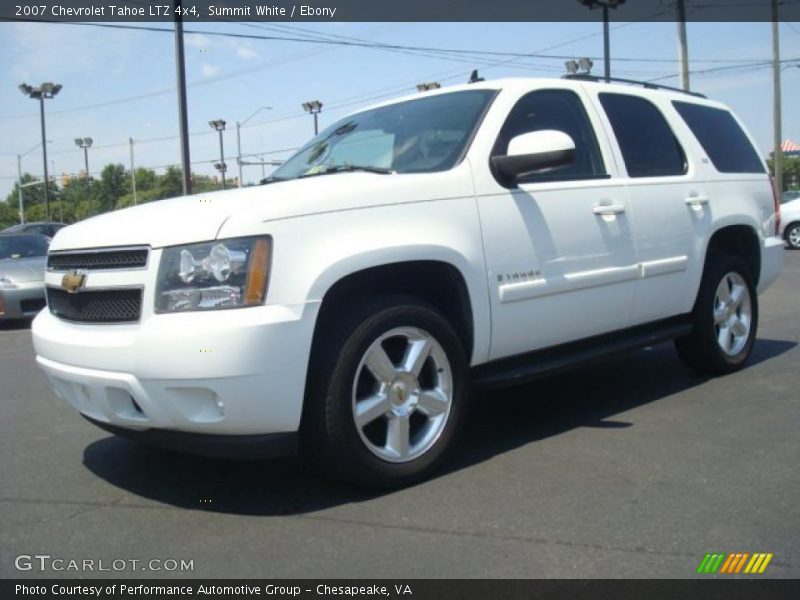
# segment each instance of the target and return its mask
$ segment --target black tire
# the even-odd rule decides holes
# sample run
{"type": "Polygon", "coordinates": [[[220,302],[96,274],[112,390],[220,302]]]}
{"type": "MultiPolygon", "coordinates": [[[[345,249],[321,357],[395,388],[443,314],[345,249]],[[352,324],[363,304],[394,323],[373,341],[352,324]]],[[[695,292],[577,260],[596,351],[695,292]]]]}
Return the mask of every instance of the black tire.
{"type": "MultiPolygon", "coordinates": [[[[329,314],[326,322],[322,322],[312,352],[301,432],[303,447],[326,473],[366,486],[387,489],[407,486],[428,477],[442,464],[453,445],[464,418],[468,388],[468,363],[462,342],[450,324],[438,311],[414,298],[406,296],[388,296],[358,303],[344,313],[329,314]],[[370,449],[370,441],[365,436],[366,427],[358,428],[354,416],[359,387],[364,385],[363,377],[374,377],[373,390],[388,390],[395,402],[400,402],[406,392],[382,385],[362,361],[382,336],[399,328],[411,329],[430,335],[438,344],[437,355],[440,360],[444,355],[451,375],[449,411],[437,427],[439,431],[422,454],[403,462],[392,462],[375,454],[378,442],[370,449]]],[[[384,451],[388,452],[389,423],[396,416],[388,413],[376,418],[374,428],[387,427],[384,451]]],[[[437,379],[443,371],[438,363],[425,358],[424,371],[437,379]]],[[[429,419],[423,412],[409,426],[409,447],[413,447],[413,425],[418,425],[417,419],[429,419]]],[[[417,429],[417,433],[434,430],[432,426],[417,429]]],[[[390,338],[381,345],[394,343],[395,338],[390,338]]],[[[412,406],[410,414],[418,411],[412,406]]]]}
{"type": "MultiPolygon", "coordinates": [[[[683,361],[693,369],[703,374],[722,375],[741,369],[747,361],[752,351],[758,324],[758,301],[753,277],[745,261],[738,256],[716,253],[708,257],[695,305],[691,316],[693,328],[691,334],[675,340],[677,351],[683,361]],[[718,304],[717,299],[717,291],[724,277],[730,283],[732,274],[736,274],[744,282],[749,299],[750,324],[746,336],[742,333],[740,342],[732,345],[730,353],[724,351],[718,339],[720,332],[715,321],[715,308],[718,304]]],[[[731,308],[731,319],[744,308],[736,309],[731,308]]]]}
{"type": "Polygon", "coordinates": [[[791,249],[796,250],[800,249],[800,222],[788,224],[784,232],[784,237],[788,247],[791,249]],[[793,232],[794,234],[794,238],[797,242],[792,242],[793,232]]]}

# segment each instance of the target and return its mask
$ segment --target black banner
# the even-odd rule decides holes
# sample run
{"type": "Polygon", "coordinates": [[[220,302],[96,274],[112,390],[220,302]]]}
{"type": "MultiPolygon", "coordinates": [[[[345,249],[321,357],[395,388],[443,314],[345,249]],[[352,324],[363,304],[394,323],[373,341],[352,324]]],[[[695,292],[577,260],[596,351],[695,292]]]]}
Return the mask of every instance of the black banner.
{"type": "Polygon", "coordinates": [[[377,599],[442,600],[454,599],[465,600],[543,600],[567,598],[571,600],[624,600],[629,599],[646,600],[711,600],[794,599],[800,597],[800,580],[732,579],[658,580],[364,580],[125,580],[85,580],[4,580],[0,586],[0,595],[3,599],[40,598],[56,600],[115,599],[147,599],[160,598],[254,600],[268,598],[275,600],[296,599],[302,600],[341,599],[373,600],[377,599]]]}
{"type": "MultiPolygon", "coordinates": [[[[419,21],[440,22],[597,21],[603,18],[602,5],[609,5],[611,18],[616,21],[677,21],[677,2],[661,0],[437,0],[181,0],[18,0],[0,0],[0,20],[20,20],[76,22],[169,22],[179,15],[187,25],[196,22],[292,21],[299,22],[350,22],[419,21]]],[[[771,21],[771,0],[685,0],[686,21],[771,21]]],[[[800,3],[795,0],[779,0],[777,17],[782,21],[800,21],[800,3]]]]}

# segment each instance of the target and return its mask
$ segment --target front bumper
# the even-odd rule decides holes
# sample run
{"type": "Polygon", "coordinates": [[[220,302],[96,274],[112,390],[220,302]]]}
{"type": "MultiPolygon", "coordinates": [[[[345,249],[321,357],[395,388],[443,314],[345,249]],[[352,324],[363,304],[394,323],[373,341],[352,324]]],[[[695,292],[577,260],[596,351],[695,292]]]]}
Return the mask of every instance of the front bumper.
{"type": "Polygon", "coordinates": [[[11,289],[4,289],[0,290],[0,320],[11,319],[21,319],[34,317],[45,305],[45,296],[44,285],[42,281],[37,282],[21,283],[18,287],[11,289]]]}
{"type": "Polygon", "coordinates": [[[778,277],[783,269],[785,248],[785,242],[781,236],[774,236],[765,239],[762,249],[761,264],[761,270],[758,283],[757,290],[759,294],[768,288],[778,277]]]}
{"type": "MultiPolygon", "coordinates": [[[[156,430],[220,436],[249,436],[298,431],[302,408],[309,351],[318,304],[307,304],[290,307],[278,306],[152,316],[139,324],[91,325],[66,322],[43,310],[33,322],[32,328],[37,360],[56,392],[84,416],[110,430],[122,428],[133,433],[156,430]]],[[[147,442],[165,434],[149,433],[139,436],[147,442]]]]}

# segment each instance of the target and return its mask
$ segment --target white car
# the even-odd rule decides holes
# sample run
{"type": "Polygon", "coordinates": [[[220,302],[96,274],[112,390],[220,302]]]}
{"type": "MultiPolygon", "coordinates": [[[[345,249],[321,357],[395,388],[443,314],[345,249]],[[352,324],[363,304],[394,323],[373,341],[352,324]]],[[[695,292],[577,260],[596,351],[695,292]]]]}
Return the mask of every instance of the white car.
{"type": "Polygon", "coordinates": [[[741,125],[725,106],[693,94],[574,78],[490,80],[406,97],[344,117],[311,140],[259,187],[166,200],[95,217],[61,230],[52,242],[46,280],[49,307],[32,324],[36,358],[57,393],[90,421],[112,432],[169,447],[214,454],[276,455],[302,448],[337,475],[378,486],[406,485],[429,475],[442,462],[462,424],[470,389],[525,381],[611,353],[675,338],[679,355],[693,368],[718,375],[742,368],[751,352],[758,322],[758,296],[781,272],[784,245],[778,231],[779,208],[764,164],[741,125]]]}
{"type": "Polygon", "coordinates": [[[790,249],[800,249],[800,198],[788,201],[781,205],[781,225],[780,234],[785,240],[790,249]]]}

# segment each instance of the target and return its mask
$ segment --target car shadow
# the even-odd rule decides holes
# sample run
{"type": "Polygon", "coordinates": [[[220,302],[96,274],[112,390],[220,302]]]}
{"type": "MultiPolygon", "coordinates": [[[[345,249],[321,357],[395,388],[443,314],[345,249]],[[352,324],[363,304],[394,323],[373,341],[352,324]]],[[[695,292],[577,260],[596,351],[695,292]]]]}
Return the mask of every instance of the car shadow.
{"type": "MultiPolygon", "coordinates": [[[[662,344],[629,356],[600,363],[532,384],[481,394],[473,399],[463,435],[444,472],[449,473],[469,468],[524,445],[581,427],[602,428],[612,430],[636,426],[632,422],[612,419],[616,415],[694,387],[709,379],[691,373],[679,360],[671,344],[662,344]]],[[[112,435],[95,442],[84,448],[83,463],[90,471],[107,482],[132,494],[177,507],[233,514],[270,516],[308,513],[339,505],[364,501],[389,492],[374,492],[326,478],[299,457],[265,461],[238,461],[197,457],[144,446],[112,435]]],[[[758,339],[748,369],[794,348],[795,342],[758,339]]]]}

